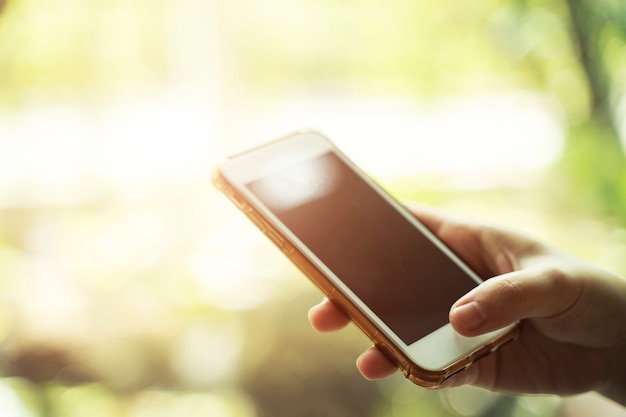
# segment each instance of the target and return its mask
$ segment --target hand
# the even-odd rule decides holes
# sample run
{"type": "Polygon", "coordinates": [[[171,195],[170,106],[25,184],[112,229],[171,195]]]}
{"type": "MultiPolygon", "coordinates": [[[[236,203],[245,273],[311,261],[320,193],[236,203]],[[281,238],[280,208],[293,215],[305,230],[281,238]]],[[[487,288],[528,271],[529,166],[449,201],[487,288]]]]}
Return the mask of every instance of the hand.
{"type": "MultiPolygon", "coordinates": [[[[485,278],[492,277],[454,303],[450,312],[450,322],[457,332],[466,336],[475,336],[520,321],[520,332],[517,339],[453,377],[443,386],[474,385],[503,392],[570,394],[596,390],[617,401],[626,404],[626,280],[609,272],[509,230],[459,220],[431,209],[414,207],[412,211],[419,219],[478,273],[485,278]]],[[[339,330],[351,321],[331,302],[325,300],[310,310],[309,319],[315,329],[321,332],[339,330]]],[[[374,346],[362,354],[357,361],[357,367],[366,379],[379,379],[389,376],[397,370],[374,346]]]]}

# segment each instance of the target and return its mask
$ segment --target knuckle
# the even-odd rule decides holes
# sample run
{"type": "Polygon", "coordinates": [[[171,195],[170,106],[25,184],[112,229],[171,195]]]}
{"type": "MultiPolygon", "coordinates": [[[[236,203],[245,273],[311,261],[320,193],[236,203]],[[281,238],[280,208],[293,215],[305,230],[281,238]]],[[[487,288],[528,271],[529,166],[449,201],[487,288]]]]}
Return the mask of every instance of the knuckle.
{"type": "Polygon", "coordinates": [[[508,276],[504,276],[495,283],[495,289],[496,294],[510,303],[518,303],[522,298],[522,289],[520,284],[517,279],[508,276]]]}
{"type": "Polygon", "coordinates": [[[568,275],[562,268],[557,265],[551,265],[546,267],[542,274],[544,278],[550,280],[550,283],[557,285],[558,284],[563,284],[569,279],[568,275]]]}
{"type": "Polygon", "coordinates": [[[555,304],[559,305],[561,310],[567,310],[579,299],[583,287],[581,282],[572,277],[566,270],[558,266],[549,266],[544,272],[542,278],[546,281],[547,287],[546,292],[547,290],[550,294],[559,295],[553,300],[555,304]]]}
{"type": "Polygon", "coordinates": [[[515,314],[524,303],[522,289],[519,282],[512,277],[502,276],[498,279],[492,281],[492,287],[487,298],[485,307],[492,312],[487,314],[496,322],[503,324],[507,321],[510,316],[515,314]]]}

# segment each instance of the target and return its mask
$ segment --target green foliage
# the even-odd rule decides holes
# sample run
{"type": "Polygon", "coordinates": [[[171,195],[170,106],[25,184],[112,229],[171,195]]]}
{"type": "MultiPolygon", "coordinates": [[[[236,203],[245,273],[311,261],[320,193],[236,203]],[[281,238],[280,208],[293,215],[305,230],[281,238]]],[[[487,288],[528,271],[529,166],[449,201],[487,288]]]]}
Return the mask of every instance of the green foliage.
{"type": "Polygon", "coordinates": [[[573,130],[569,146],[561,161],[555,168],[552,187],[557,188],[555,195],[561,195],[561,203],[569,206],[564,210],[572,210],[589,215],[600,216],[607,216],[626,226],[626,162],[614,130],[608,122],[602,123],[595,121],[589,121],[573,130]]]}

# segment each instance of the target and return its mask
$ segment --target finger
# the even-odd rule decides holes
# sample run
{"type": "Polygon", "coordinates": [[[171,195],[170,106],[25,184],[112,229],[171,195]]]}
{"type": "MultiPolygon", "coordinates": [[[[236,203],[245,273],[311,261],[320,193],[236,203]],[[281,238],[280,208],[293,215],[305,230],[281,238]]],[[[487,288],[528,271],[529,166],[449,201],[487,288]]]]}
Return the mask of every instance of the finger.
{"type": "Polygon", "coordinates": [[[371,348],[362,353],[358,358],[356,363],[359,370],[364,377],[369,380],[376,380],[386,378],[394,374],[397,369],[376,347],[371,347],[371,348]]]}
{"type": "Polygon", "coordinates": [[[452,307],[450,314],[450,321],[455,330],[466,336],[473,336],[495,330],[523,319],[534,318],[545,318],[554,317],[566,312],[574,305],[581,295],[583,288],[581,281],[571,278],[558,268],[545,267],[522,270],[506,274],[487,280],[457,301],[452,307]]]}
{"type": "Polygon", "coordinates": [[[338,308],[333,303],[327,299],[324,299],[321,303],[312,307],[308,313],[308,317],[311,324],[314,329],[320,332],[327,332],[339,330],[345,327],[350,323],[350,319],[338,308]]]}
{"type": "Polygon", "coordinates": [[[436,234],[440,234],[438,233],[445,223],[451,221],[445,218],[440,212],[433,208],[425,206],[412,203],[407,205],[407,207],[415,217],[416,217],[431,231],[436,234]]]}
{"type": "Polygon", "coordinates": [[[428,229],[433,233],[458,256],[463,260],[480,276],[485,279],[508,271],[503,271],[496,269],[497,265],[492,260],[502,256],[504,246],[500,244],[489,244],[493,235],[485,232],[491,229],[483,225],[442,212],[430,207],[414,205],[410,205],[409,208],[413,215],[428,229]]]}

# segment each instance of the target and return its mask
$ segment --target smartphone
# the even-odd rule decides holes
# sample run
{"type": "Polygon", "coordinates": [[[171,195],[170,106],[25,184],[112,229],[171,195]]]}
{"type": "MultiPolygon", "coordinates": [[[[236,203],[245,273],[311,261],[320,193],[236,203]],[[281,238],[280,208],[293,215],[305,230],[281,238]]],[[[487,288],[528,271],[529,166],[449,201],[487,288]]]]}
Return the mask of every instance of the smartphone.
{"type": "Polygon", "coordinates": [[[229,158],[216,169],[213,176],[214,184],[334,303],[348,315],[382,352],[411,381],[424,387],[438,387],[447,379],[514,338],[517,327],[512,326],[477,337],[463,337],[454,331],[448,320],[449,309],[456,300],[482,282],[479,276],[404,207],[359,168],[328,139],[316,131],[298,132],[229,158]]]}

